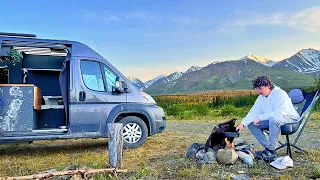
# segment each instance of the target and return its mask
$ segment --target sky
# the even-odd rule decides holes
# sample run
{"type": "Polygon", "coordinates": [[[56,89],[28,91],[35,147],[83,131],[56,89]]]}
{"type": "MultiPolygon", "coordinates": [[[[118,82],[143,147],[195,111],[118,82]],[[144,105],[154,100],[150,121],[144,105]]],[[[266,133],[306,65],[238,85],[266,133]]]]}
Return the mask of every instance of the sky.
{"type": "Polygon", "coordinates": [[[135,76],[144,82],[162,74],[168,74],[178,71],[185,71],[192,66],[205,66],[216,61],[231,60],[239,59],[249,54],[253,54],[277,61],[290,57],[302,49],[311,48],[320,50],[320,1],[312,0],[283,0],[279,1],[271,0],[260,1],[252,0],[231,0],[227,1],[215,0],[176,0],[148,1],[137,0],[133,1],[85,0],[70,0],[66,1],[60,0],[51,1],[29,0],[0,0],[0,32],[8,32],[36,34],[40,38],[75,40],[84,43],[99,53],[110,62],[126,76],[135,76]]]}

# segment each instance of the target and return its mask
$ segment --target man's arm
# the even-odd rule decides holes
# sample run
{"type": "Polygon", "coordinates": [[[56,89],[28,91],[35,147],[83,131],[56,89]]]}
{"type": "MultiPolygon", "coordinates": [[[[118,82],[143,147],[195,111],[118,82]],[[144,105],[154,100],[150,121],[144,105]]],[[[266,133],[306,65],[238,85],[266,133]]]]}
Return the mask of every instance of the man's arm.
{"type": "Polygon", "coordinates": [[[243,124],[243,126],[247,126],[262,114],[262,112],[260,104],[260,97],[261,99],[260,95],[256,100],[253,106],[250,110],[248,114],[246,116],[242,121],[241,124],[243,124]]]}

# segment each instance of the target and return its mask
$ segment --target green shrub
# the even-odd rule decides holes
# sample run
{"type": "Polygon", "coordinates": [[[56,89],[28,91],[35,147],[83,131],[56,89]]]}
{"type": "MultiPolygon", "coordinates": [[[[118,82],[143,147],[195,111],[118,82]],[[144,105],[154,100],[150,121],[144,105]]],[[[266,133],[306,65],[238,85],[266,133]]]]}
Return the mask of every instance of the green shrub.
{"type": "Polygon", "coordinates": [[[194,119],[192,118],[196,116],[196,112],[191,110],[184,110],[186,111],[181,111],[178,116],[179,119],[194,119]]]}
{"type": "Polygon", "coordinates": [[[167,115],[176,116],[177,116],[182,112],[186,110],[185,106],[184,106],[180,104],[171,104],[173,105],[169,105],[165,110],[166,110],[167,115]]]}
{"type": "Polygon", "coordinates": [[[196,105],[194,109],[195,109],[197,115],[200,116],[206,116],[210,114],[210,108],[207,103],[201,103],[203,104],[196,105]]]}
{"type": "Polygon", "coordinates": [[[216,107],[214,108],[226,106],[227,105],[231,105],[234,107],[238,107],[236,108],[243,107],[252,106],[257,98],[258,96],[254,94],[249,94],[251,95],[242,96],[224,97],[217,96],[212,99],[211,107],[216,107]]]}
{"type": "Polygon", "coordinates": [[[228,116],[235,115],[239,114],[236,112],[238,111],[237,108],[236,108],[231,105],[226,105],[221,108],[221,113],[220,111],[221,116],[228,116]]]}

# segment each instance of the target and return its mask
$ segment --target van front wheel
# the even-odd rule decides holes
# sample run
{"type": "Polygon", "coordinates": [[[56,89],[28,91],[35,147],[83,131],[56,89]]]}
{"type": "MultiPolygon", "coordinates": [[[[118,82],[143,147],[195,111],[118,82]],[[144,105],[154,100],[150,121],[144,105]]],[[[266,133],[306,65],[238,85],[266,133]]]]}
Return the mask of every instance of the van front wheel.
{"type": "Polygon", "coordinates": [[[127,148],[132,149],[140,146],[146,141],[148,134],[148,130],[146,125],[142,119],[138,117],[134,116],[129,116],[120,120],[120,121],[118,122],[123,124],[123,137],[124,147],[127,148]]]}

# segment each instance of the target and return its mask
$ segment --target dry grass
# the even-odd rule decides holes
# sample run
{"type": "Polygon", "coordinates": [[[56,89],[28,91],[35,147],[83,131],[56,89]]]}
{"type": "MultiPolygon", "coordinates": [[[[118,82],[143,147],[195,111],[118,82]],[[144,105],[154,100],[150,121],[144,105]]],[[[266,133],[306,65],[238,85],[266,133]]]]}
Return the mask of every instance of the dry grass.
{"type": "MultiPolygon", "coordinates": [[[[46,141],[38,141],[32,144],[21,144],[17,145],[13,144],[7,145],[2,145],[0,148],[0,176],[15,176],[32,174],[38,171],[42,171],[54,168],[60,170],[73,163],[79,167],[102,168],[107,167],[108,157],[106,156],[107,148],[107,139],[81,139],[79,140],[68,140],[46,141]]],[[[131,150],[124,150],[124,163],[126,168],[131,171],[134,171],[140,168],[146,162],[152,162],[156,159],[163,159],[163,161],[172,159],[172,161],[183,156],[190,143],[196,141],[198,137],[191,138],[172,131],[169,131],[162,134],[155,135],[149,138],[143,147],[131,150]]]]}
{"type": "MultiPolygon", "coordinates": [[[[204,165],[197,165],[195,161],[185,158],[185,154],[189,145],[194,142],[205,142],[207,136],[207,132],[211,129],[210,124],[214,125],[218,121],[208,121],[202,126],[197,126],[205,121],[188,121],[190,128],[194,127],[193,131],[168,130],[161,134],[158,134],[148,138],[147,142],[141,147],[136,149],[124,151],[124,165],[130,172],[119,176],[120,179],[228,179],[239,171],[244,171],[251,177],[255,177],[258,179],[289,179],[320,178],[320,154],[319,149],[311,149],[309,155],[294,153],[294,168],[283,170],[278,170],[261,161],[256,161],[252,167],[248,167],[239,161],[234,165],[228,166],[216,164],[204,165]],[[207,127],[207,131],[203,131],[203,127],[207,127]]],[[[108,158],[106,157],[107,143],[107,139],[81,139],[79,140],[70,140],[40,141],[30,144],[17,145],[13,144],[0,146],[0,173],[2,177],[7,176],[12,176],[27,175],[54,168],[61,170],[70,164],[74,164],[78,167],[103,168],[108,167],[108,158]]],[[[307,128],[309,132],[318,130],[320,126],[316,120],[311,120],[307,128]]],[[[112,179],[112,176],[104,175],[98,175],[94,179],[112,179]]],[[[184,127],[185,122],[181,121],[174,122],[179,123],[184,127]]],[[[241,135],[248,138],[247,131],[241,135]]],[[[168,126],[171,126],[172,122],[168,121],[168,126]]],[[[284,155],[283,150],[279,155],[284,155]]]]}
{"type": "Polygon", "coordinates": [[[67,165],[74,164],[80,166],[87,166],[95,168],[100,168],[105,166],[105,158],[106,140],[99,140],[83,139],[81,140],[68,140],[64,141],[60,140],[56,141],[39,141],[34,143],[30,145],[26,144],[20,145],[22,144],[17,145],[13,144],[7,145],[2,145],[0,149],[0,172],[1,176],[14,176],[31,174],[36,172],[50,169],[55,168],[58,170],[63,170],[67,165]]]}

